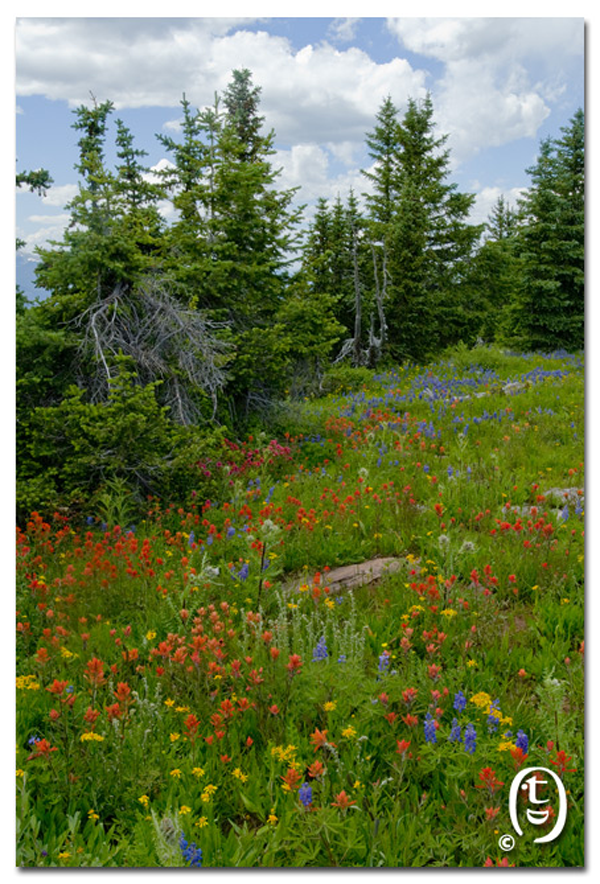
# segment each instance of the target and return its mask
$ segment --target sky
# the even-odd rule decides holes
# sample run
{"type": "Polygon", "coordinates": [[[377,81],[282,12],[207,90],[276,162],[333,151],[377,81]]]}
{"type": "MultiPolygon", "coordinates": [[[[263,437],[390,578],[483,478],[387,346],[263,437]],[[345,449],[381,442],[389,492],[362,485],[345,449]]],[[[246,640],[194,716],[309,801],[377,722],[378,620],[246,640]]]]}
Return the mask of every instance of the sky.
{"type": "Polygon", "coordinates": [[[513,204],[530,180],[525,170],[534,163],[542,137],[557,137],[584,101],[584,16],[572,18],[376,17],[318,17],[128,18],[44,17],[24,15],[16,20],[16,170],[48,168],[55,183],[44,199],[20,189],[16,196],[16,232],[26,243],[23,254],[32,257],[35,247],[60,238],[70,216],[64,205],[77,193],[77,133],[72,128],[74,109],[95,99],[112,101],[115,107],[107,141],[107,161],[111,165],[114,122],[119,117],[130,127],[149,167],[160,167],[170,160],[155,135],[162,132],[177,138],[183,92],[195,108],[212,104],[215,92],[223,93],[235,68],[250,68],[254,84],[260,87],[265,129],[275,131],[274,168],[281,168],[279,188],[301,186],[297,201],[307,204],[307,219],[318,197],[346,199],[351,188],[360,196],[370,184],[360,170],[372,167],[364,136],[373,129],[382,100],[389,94],[403,115],[408,100],[432,95],[437,135],[447,135],[450,152],[450,179],[462,191],[475,194],[472,222],[483,223],[500,194],[513,204]]]}

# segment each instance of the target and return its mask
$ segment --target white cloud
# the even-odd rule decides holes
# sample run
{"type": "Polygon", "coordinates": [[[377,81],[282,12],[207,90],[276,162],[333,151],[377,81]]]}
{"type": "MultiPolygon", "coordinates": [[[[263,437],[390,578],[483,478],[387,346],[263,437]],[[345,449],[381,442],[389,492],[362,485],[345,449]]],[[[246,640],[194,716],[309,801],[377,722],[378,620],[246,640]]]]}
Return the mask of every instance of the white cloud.
{"type": "Polygon", "coordinates": [[[328,36],[336,42],[349,42],[355,38],[357,25],[360,20],[359,18],[338,18],[333,21],[328,29],[328,36]]]}
{"type": "Polygon", "coordinates": [[[261,108],[268,126],[275,129],[280,144],[301,143],[308,135],[318,141],[362,140],[383,98],[389,93],[398,104],[405,103],[407,96],[425,94],[425,73],[414,69],[400,57],[379,65],[367,53],[353,46],[341,51],[324,42],[316,46],[307,45],[296,53],[288,39],[262,31],[232,30],[235,25],[243,25],[245,20],[181,19],[20,19],[17,29],[17,93],[24,96],[39,94],[68,101],[71,106],[89,102],[90,91],[100,100],[111,99],[117,109],[150,106],[177,107],[183,91],[194,106],[212,105],[215,91],[222,92],[230,80],[232,70],[247,66],[253,73],[253,82],[262,88],[261,108]]]}
{"type": "Polygon", "coordinates": [[[460,162],[484,148],[500,146],[519,138],[536,136],[541,125],[550,113],[549,103],[557,101],[564,92],[567,73],[575,65],[582,66],[583,46],[583,19],[465,18],[461,19],[388,19],[388,28],[405,48],[443,62],[444,71],[436,87],[435,110],[441,131],[451,133],[448,145],[452,148],[454,162],[460,162]]]}
{"type": "Polygon", "coordinates": [[[50,241],[61,241],[65,230],[70,220],[70,215],[66,214],[58,215],[35,215],[27,217],[28,222],[37,225],[36,229],[32,232],[18,231],[17,234],[26,243],[19,252],[27,256],[34,256],[34,250],[37,246],[44,248],[49,246],[50,241]]]}
{"type": "Polygon", "coordinates": [[[487,222],[492,211],[499,198],[503,196],[511,209],[516,209],[518,200],[522,196],[526,189],[522,188],[511,188],[507,191],[497,186],[483,186],[476,194],[476,198],[471,211],[470,218],[471,223],[476,224],[482,224],[487,222]]]}
{"type": "Polygon", "coordinates": [[[44,205],[60,207],[62,208],[78,194],[79,188],[77,184],[68,184],[64,185],[52,185],[45,195],[42,199],[44,205]]]}

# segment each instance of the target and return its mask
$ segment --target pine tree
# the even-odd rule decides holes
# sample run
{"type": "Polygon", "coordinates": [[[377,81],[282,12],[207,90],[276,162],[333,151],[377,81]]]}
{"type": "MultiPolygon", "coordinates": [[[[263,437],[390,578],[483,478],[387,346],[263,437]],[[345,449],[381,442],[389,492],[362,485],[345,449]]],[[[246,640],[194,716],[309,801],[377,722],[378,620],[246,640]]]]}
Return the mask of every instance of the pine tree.
{"type": "Polygon", "coordinates": [[[557,140],[549,138],[542,141],[536,164],[527,170],[531,177],[532,185],[520,203],[521,223],[519,250],[523,266],[523,279],[518,308],[518,333],[522,346],[538,350],[565,349],[572,352],[584,346],[584,150],[585,127],[583,110],[578,110],[567,127],[562,128],[563,137],[557,140]]]}
{"type": "Polygon", "coordinates": [[[378,116],[379,125],[368,140],[377,168],[367,175],[375,184],[375,193],[368,197],[374,237],[382,243],[385,271],[381,262],[378,276],[386,282],[385,311],[389,350],[395,359],[424,358],[462,336],[471,320],[468,298],[460,288],[481,229],[469,224],[468,219],[474,196],[458,192],[456,185],[448,182],[449,152],[445,147],[447,136],[436,137],[434,133],[433,106],[429,95],[421,103],[410,98],[403,120],[397,123],[395,109],[389,98],[384,102],[378,116]]]}
{"type": "Polygon", "coordinates": [[[478,322],[473,325],[473,334],[465,338],[464,343],[471,343],[476,336],[487,342],[506,342],[511,336],[510,330],[514,322],[513,311],[520,284],[521,268],[517,252],[518,216],[501,194],[493,207],[486,224],[482,243],[473,260],[465,285],[466,289],[471,291],[472,306],[479,310],[478,322]]]}

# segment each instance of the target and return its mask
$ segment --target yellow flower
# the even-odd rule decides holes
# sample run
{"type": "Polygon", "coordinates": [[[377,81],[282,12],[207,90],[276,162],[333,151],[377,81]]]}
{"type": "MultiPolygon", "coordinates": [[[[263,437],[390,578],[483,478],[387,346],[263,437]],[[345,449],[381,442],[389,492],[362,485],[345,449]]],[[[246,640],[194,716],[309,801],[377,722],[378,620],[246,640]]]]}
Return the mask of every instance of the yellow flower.
{"type": "Polygon", "coordinates": [[[468,660],[466,665],[471,668],[476,667],[478,665],[476,661],[472,659],[468,660]]]}
{"type": "Polygon", "coordinates": [[[80,736],[80,741],[94,741],[99,742],[104,741],[105,737],[101,735],[94,732],[85,732],[80,736]]]}
{"type": "Polygon", "coordinates": [[[239,768],[235,768],[237,769],[233,770],[232,775],[244,783],[248,781],[248,775],[243,773],[239,768]]]}
{"type": "Polygon", "coordinates": [[[278,817],[276,816],[274,812],[274,808],[272,808],[269,816],[267,820],[268,823],[272,825],[276,825],[278,821],[278,817]]]}
{"type": "Polygon", "coordinates": [[[176,712],[183,713],[185,713],[190,711],[190,707],[188,706],[180,706],[176,707],[176,712]]]}
{"type": "Polygon", "coordinates": [[[332,701],[329,701],[324,704],[324,711],[329,712],[334,711],[337,705],[337,703],[332,701]]]}
{"type": "Polygon", "coordinates": [[[180,739],[180,734],[178,733],[171,733],[170,736],[170,740],[171,742],[175,742],[180,739]]]}
{"type": "Polygon", "coordinates": [[[143,795],[138,798],[138,801],[146,808],[148,807],[149,803],[149,798],[147,795],[143,795]]]}
{"type": "Polygon", "coordinates": [[[152,630],[151,630],[147,632],[146,637],[147,641],[152,641],[156,636],[156,632],[152,630]]]}
{"type": "Polygon", "coordinates": [[[325,604],[328,608],[332,610],[335,608],[335,604],[333,600],[329,598],[325,600],[325,604]]]}
{"type": "Polygon", "coordinates": [[[477,707],[486,709],[490,706],[492,701],[491,696],[487,693],[482,691],[476,694],[470,698],[470,702],[474,703],[477,707]]]}
{"type": "Polygon", "coordinates": [[[453,609],[445,609],[441,611],[441,614],[446,617],[451,618],[457,616],[457,611],[453,609]]]}
{"type": "Polygon", "coordinates": [[[195,777],[200,778],[204,776],[205,772],[201,767],[196,767],[192,769],[192,773],[195,777]]]}
{"type": "Polygon", "coordinates": [[[66,860],[70,859],[71,854],[67,851],[62,852],[58,854],[58,859],[61,860],[68,861],[66,860]]]}
{"type": "Polygon", "coordinates": [[[23,777],[24,775],[24,770],[20,769],[17,769],[16,772],[16,776],[19,777],[23,777]]]}
{"type": "Polygon", "coordinates": [[[178,813],[180,815],[186,815],[190,813],[192,809],[188,806],[182,805],[178,813]]]}
{"type": "Polygon", "coordinates": [[[168,698],[164,701],[164,705],[165,705],[170,708],[171,707],[173,706],[175,702],[173,699],[168,698]]]}
{"type": "Polygon", "coordinates": [[[88,812],[88,818],[91,819],[95,820],[99,819],[99,815],[92,809],[91,808],[88,812]]]}
{"type": "Polygon", "coordinates": [[[350,739],[351,738],[355,736],[357,732],[355,728],[353,726],[349,726],[343,730],[342,733],[342,737],[350,739]]]}
{"type": "Polygon", "coordinates": [[[561,599],[561,605],[569,604],[570,603],[570,599],[566,598],[562,598],[564,599],[561,599]]]}
{"type": "Polygon", "coordinates": [[[208,824],[208,820],[205,816],[201,816],[196,822],[194,825],[198,828],[203,828],[207,826],[208,824]]]}
{"type": "Polygon", "coordinates": [[[60,650],[61,656],[65,659],[69,659],[73,657],[75,655],[70,650],[65,647],[61,647],[60,650]]]}
{"type": "Polygon", "coordinates": [[[507,740],[500,743],[498,747],[498,751],[508,751],[512,750],[516,748],[516,744],[514,742],[507,740]]]}
{"type": "Polygon", "coordinates": [[[181,777],[181,770],[177,768],[171,771],[170,774],[172,777],[180,779],[181,777]]]}

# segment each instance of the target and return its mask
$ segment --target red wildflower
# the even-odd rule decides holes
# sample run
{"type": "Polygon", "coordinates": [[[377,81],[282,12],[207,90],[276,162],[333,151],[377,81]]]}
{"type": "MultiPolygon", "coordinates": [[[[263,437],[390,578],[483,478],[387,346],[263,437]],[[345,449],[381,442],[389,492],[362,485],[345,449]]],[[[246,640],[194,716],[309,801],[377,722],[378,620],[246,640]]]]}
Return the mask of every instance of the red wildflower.
{"type": "Polygon", "coordinates": [[[280,777],[289,790],[298,788],[301,780],[302,780],[302,776],[300,772],[294,768],[289,768],[286,774],[280,777]]]}
{"type": "Polygon", "coordinates": [[[307,769],[308,774],[311,778],[315,778],[320,776],[326,771],[321,761],[315,760],[307,769]]]}
{"type": "Polygon", "coordinates": [[[491,795],[492,795],[505,784],[497,779],[495,771],[488,767],[484,767],[480,772],[479,777],[482,783],[476,784],[476,788],[484,788],[489,790],[491,795]]]}
{"type": "Polygon", "coordinates": [[[408,749],[411,744],[410,740],[408,741],[403,739],[401,740],[397,740],[397,745],[398,747],[396,751],[399,754],[404,758],[408,749]]]}
{"type": "Polygon", "coordinates": [[[300,671],[303,664],[300,655],[294,654],[289,656],[289,661],[286,667],[292,677],[295,673],[300,671]]]}
{"type": "Polygon", "coordinates": [[[560,774],[562,778],[563,773],[568,772],[575,772],[577,769],[571,769],[567,768],[567,763],[571,760],[572,756],[567,756],[565,750],[561,750],[557,752],[555,760],[550,759],[550,763],[557,767],[560,774]]]}
{"type": "Polygon", "coordinates": [[[68,685],[68,681],[58,681],[56,678],[51,685],[45,689],[54,694],[61,694],[65,690],[68,685]]]}
{"type": "Polygon", "coordinates": [[[44,738],[41,739],[34,742],[35,752],[30,755],[27,760],[31,760],[38,757],[49,757],[50,752],[58,751],[57,747],[51,747],[49,742],[44,738]]]}
{"type": "Polygon", "coordinates": [[[87,664],[85,673],[84,671],[84,676],[92,685],[97,686],[103,685],[105,681],[104,672],[104,663],[94,656],[87,664]]]}
{"type": "MultiPolygon", "coordinates": [[[[314,746],[314,752],[328,743],[327,738],[327,730],[320,731],[317,727],[312,735],[310,735],[310,740],[314,746]]],[[[336,746],[332,742],[331,745],[336,746]]]]}
{"type": "Polygon", "coordinates": [[[352,805],[356,804],[356,800],[349,800],[349,798],[346,794],[345,790],[342,790],[339,794],[335,796],[335,801],[331,803],[331,806],[337,807],[341,809],[345,809],[352,805]]]}

